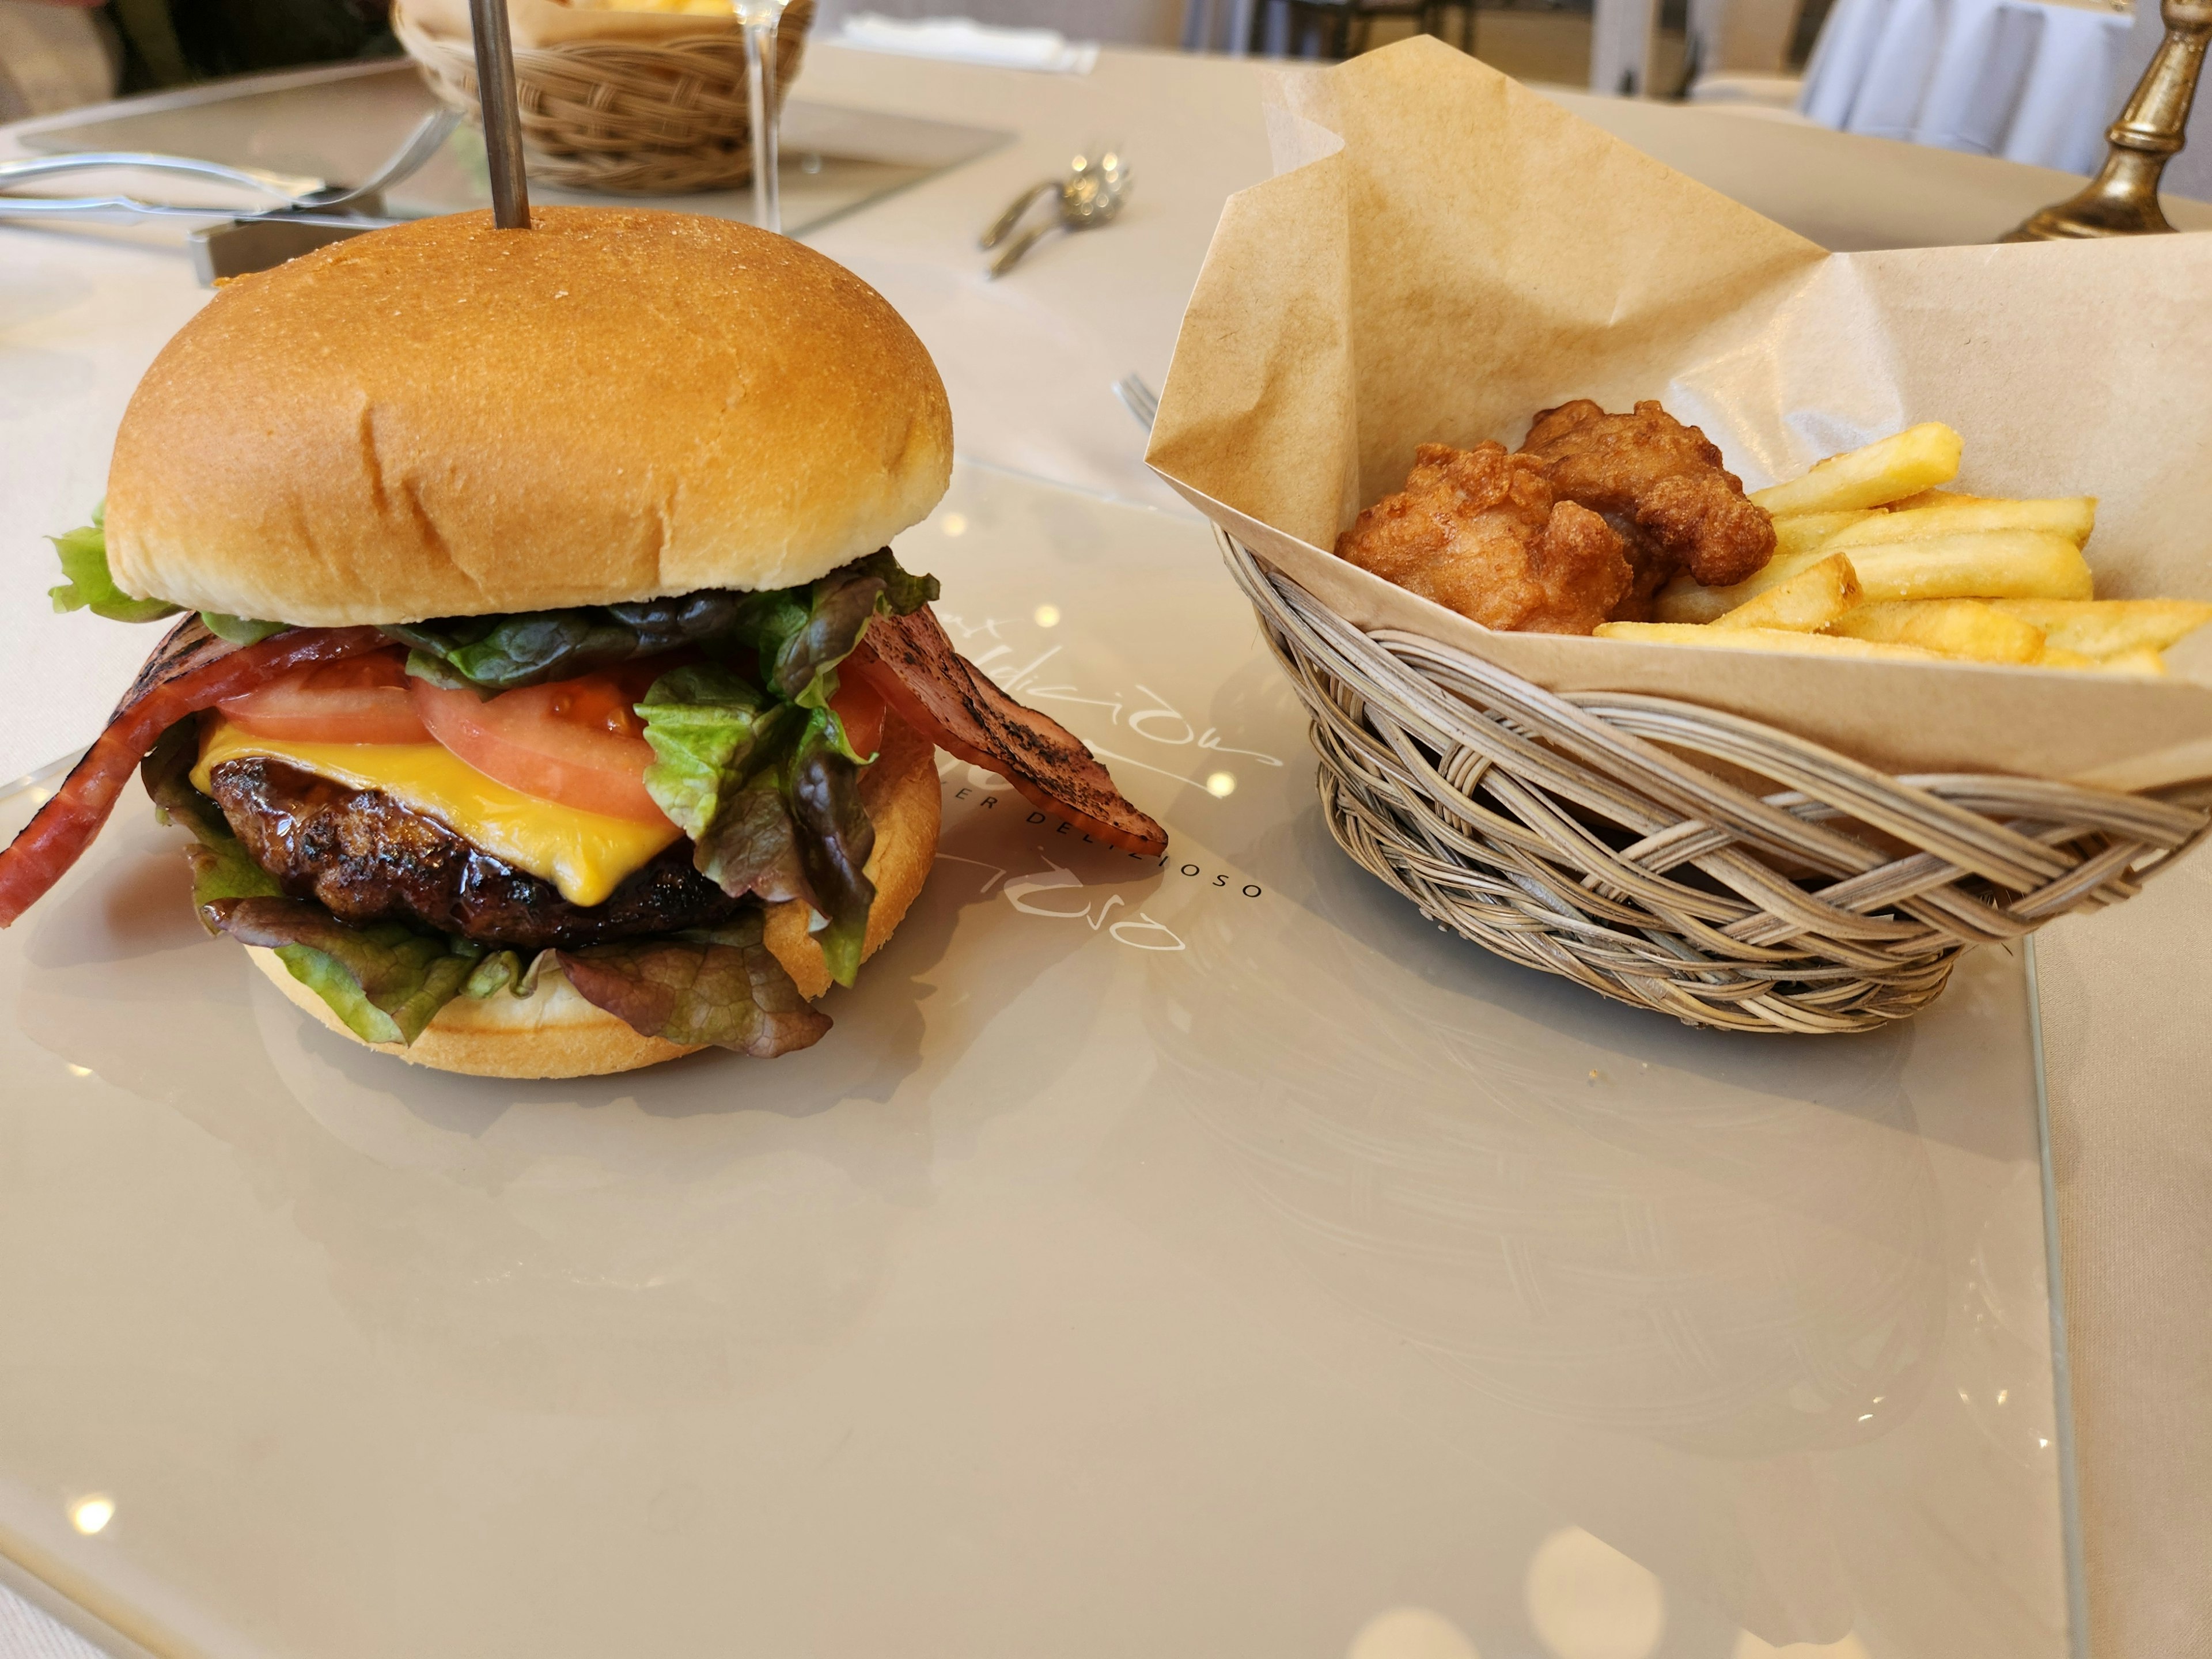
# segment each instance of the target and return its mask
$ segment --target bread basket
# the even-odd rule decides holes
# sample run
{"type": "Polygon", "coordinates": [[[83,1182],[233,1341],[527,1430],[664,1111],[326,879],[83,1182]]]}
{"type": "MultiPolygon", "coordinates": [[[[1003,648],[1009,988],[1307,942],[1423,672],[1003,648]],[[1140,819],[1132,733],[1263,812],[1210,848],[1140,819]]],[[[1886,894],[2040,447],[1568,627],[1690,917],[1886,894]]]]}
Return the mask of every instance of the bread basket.
{"type": "MultiPolygon", "coordinates": [[[[514,48],[521,125],[529,173],[547,184],[576,189],[629,193],[665,194],[737,186],[751,177],[744,49],[734,25],[719,32],[678,34],[663,39],[581,39],[514,48]]],[[[404,9],[394,8],[393,31],[439,99],[475,118],[478,105],[471,41],[433,33],[404,9]]],[[[779,22],[775,85],[779,103],[799,70],[814,0],[794,0],[779,22]]]]}
{"type": "Polygon", "coordinates": [[[1911,1016],[1942,993],[1958,956],[1972,945],[2009,944],[2056,917],[2122,901],[2204,837],[2212,822],[2212,778],[2135,794],[2025,776],[1966,773],[1895,776],[1752,719],[1657,696],[1609,692],[1555,693],[1448,645],[1401,630],[1361,631],[1224,533],[1228,565],[1311,719],[1320,798],[1331,833],[1346,852],[1438,923],[1502,956],[1693,1024],[1748,1031],[1829,1033],[1865,1030],[1911,1016]]]}

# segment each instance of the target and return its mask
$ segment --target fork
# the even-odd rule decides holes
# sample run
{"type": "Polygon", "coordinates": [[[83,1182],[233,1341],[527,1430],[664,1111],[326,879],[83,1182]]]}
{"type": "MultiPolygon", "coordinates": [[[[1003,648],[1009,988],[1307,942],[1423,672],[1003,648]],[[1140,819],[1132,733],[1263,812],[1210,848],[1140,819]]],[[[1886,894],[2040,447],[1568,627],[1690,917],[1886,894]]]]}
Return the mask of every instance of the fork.
{"type": "MultiPolygon", "coordinates": [[[[1115,147],[1095,157],[1086,155],[1075,157],[1068,177],[1057,186],[1053,214],[1008,243],[988,269],[988,277],[994,280],[1006,274],[1043,238],[1056,230],[1072,232],[1097,228],[1111,222],[1126,205],[1132,183],[1132,173],[1115,147]]],[[[1000,233],[1000,225],[994,225],[992,234],[1000,233]]]]}
{"type": "Polygon", "coordinates": [[[1158,411],[1158,397],[1139,374],[1133,372],[1113,384],[1111,391],[1127,412],[1149,433],[1155,424],[1158,411]]]}
{"type": "MultiPolygon", "coordinates": [[[[185,157],[117,152],[74,153],[0,165],[0,192],[32,179],[84,171],[126,168],[204,179],[263,192],[279,199],[283,205],[261,213],[343,212],[358,204],[380,209],[378,193],[421,168],[459,122],[458,112],[442,108],[424,118],[402,145],[360,185],[336,190],[321,183],[185,157]]],[[[240,210],[154,204],[124,196],[70,198],[0,195],[0,218],[80,217],[133,219],[171,216],[200,218],[240,216],[240,210]]]]}

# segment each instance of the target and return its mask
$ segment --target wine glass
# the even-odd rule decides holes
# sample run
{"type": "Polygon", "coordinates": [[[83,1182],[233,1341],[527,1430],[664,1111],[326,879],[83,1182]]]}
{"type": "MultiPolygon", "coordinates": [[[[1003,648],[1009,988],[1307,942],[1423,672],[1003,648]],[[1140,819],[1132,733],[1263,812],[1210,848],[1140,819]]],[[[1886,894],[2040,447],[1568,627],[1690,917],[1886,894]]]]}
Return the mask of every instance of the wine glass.
{"type": "Polygon", "coordinates": [[[775,84],[778,29],[787,0],[732,0],[732,9],[743,29],[747,68],[750,131],[753,154],[752,181],[756,222],[763,230],[781,233],[778,177],[778,114],[775,84]]]}

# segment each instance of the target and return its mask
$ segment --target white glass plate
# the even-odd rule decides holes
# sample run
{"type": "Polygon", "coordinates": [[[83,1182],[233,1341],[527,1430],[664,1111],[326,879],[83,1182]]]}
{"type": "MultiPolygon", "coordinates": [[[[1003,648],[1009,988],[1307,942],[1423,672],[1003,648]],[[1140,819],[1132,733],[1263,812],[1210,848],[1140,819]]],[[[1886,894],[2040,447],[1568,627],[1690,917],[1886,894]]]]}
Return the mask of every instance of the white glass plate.
{"type": "Polygon", "coordinates": [[[429,1075],[335,1040],[191,919],[180,850],[134,788],[94,851],[0,945],[0,1554],[151,1651],[173,1656],[1144,1655],[1798,1659],[2057,1659],[2067,1653],[2066,1577],[2028,994],[2017,959],[1983,951],[1912,1025],[1862,1038],[1756,1038],[1695,1030],[1504,963],[1433,927],[1336,851],[1321,824],[1301,717],[1201,526],[969,468],[901,556],[945,578],[941,614],[972,657],[1091,740],[1176,837],[1164,864],[1094,848],[981,773],[947,761],[942,857],[915,909],[810,1051],[768,1063],[715,1054],[606,1081],[510,1084],[429,1075]]]}

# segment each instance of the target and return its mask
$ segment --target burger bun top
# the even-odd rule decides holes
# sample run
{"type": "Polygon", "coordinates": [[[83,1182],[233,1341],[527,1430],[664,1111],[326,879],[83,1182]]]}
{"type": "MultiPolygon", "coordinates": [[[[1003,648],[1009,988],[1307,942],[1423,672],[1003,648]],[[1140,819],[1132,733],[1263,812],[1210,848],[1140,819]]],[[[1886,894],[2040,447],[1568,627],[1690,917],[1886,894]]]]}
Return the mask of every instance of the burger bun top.
{"type": "Polygon", "coordinates": [[[227,285],[161,351],[131,398],[116,441],[106,513],[110,568],[123,589],[195,609],[310,626],[341,626],[617,603],[719,587],[764,590],[800,584],[878,547],[929,513],[950,481],[951,420],[942,383],[925,348],[886,301],[854,274],[799,243],[725,219],[623,208],[539,207],[529,231],[496,229],[486,212],[428,219],[354,238],[227,285]]]}

